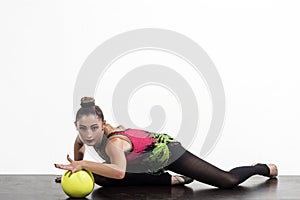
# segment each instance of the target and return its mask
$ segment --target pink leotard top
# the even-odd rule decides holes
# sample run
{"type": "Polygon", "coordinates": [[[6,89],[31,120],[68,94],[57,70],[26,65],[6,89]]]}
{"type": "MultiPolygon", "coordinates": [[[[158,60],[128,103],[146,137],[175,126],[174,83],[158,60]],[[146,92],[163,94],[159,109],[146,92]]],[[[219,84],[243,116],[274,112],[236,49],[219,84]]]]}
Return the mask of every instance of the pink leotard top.
{"type": "Polygon", "coordinates": [[[95,149],[98,153],[106,162],[111,162],[108,156],[105,152],[105,147],[107,142],[109,138],[115,135],[121,135],[127,137],[129,142],[132,144],[132,150],[125,152],[127,163],[127,169],[131,169],[137,171],[147,172],[154,173],[161,172],[163,167],[167,164],[169,157],[169,150],[167,144],[171,142],[172,143],[179,143],[170,136],[166,134],[160,133],[149,132],[144,130],[134,129],[129,128],[123,131],[112,132],[108,136],[103,138],[100,149],[95,149]]]}

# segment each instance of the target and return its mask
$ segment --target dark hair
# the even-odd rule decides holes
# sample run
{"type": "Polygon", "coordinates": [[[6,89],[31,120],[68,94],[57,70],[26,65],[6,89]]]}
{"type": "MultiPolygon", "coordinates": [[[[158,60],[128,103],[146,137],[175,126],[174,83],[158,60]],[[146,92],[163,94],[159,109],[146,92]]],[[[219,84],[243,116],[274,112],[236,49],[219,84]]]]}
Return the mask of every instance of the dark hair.
{"type": "Polygon", "coordinates": [[[81,100],[81,108],[77,111],[75,123],[79,120],[82,116],[95,115],[100,119],[103,121],[104,120],[104,116],[102,111],[99,106],[95,105],[95,99],[92,97],[82,97],[81,100]]]}

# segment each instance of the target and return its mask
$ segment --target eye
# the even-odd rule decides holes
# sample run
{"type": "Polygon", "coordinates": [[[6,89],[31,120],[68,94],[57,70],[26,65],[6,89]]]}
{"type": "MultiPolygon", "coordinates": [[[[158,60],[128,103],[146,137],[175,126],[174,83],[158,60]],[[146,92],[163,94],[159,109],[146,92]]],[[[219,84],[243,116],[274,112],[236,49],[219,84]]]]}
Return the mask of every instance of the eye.
{"type": "Polygon", "coordinates": [[[84,127],[80,127],[81,130],[86,130],[86,128],[84,127]]]}
{"type": "Polygon", "coordinates": [[[94,131],[98,129],[100,127],[95,126],[97,127],[92,127],[93,132],[94,131]]]}

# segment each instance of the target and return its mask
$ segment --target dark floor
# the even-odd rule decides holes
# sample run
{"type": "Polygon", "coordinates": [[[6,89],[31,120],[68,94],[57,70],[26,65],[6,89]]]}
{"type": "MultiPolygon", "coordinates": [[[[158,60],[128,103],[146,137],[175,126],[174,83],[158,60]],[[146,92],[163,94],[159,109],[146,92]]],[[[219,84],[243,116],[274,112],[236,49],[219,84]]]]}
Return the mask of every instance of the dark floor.
{"type": "MultiPolygon", "coordinates": [[[[146,186],[116,187],[108,188],[100,187],[96,185],[94,191],[85,199],[116,199],[120,200],[147,199],[147,200],[158,199],[162,200],[167,199],[220,199],[224,200],[231,199],[285,199],[289,200],[294,199],[300,199],[300,176],[280,176],[276,179],[268,179],[264,177],[254,176],[235,189],[227,190],[218,189],[195,181],[187,186],[166,187],[156,186],[146,186]]],[[[54,182],[56,175],[0,175],[0,200],[21,199],[25,200],[30,199],[38,199],[45,200],[49,199],[53,200],[60,199],[69,199],[62,190],[60,184],[54,182]]]]}

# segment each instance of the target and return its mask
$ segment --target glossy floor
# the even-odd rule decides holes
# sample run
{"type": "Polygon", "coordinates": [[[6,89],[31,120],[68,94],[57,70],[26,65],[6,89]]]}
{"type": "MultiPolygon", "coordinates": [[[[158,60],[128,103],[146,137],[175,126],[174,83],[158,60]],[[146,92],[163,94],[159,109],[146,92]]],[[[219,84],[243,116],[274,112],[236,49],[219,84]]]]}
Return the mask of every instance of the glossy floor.
{"type": "MultiPolygon", "coordinates": [[[[300,199],[300,176],[280,176],[276,179],[268,179],[263,177],[255,176],[249,179],[236,188],[228,190],[215,188],[195,181],[192,183],[185,186],[168,187],[154,186],[141,186],[119,187],[103,187],[95,186],[94,191],[85,199],[118,199],[122,200],[145,199],[149,200],[158,199],[162,200],[165,199],[220,199],[224,200],[231,199],[290,199],[300,199]]],[[[60,184],[54,182],[56,175],[0,175],[0,199],[21,199],[25,200],[30,199],[38,199],[45,200],[49,199],[53,200],[58,199],[69,199],[62,190],[60,184]]]]}

